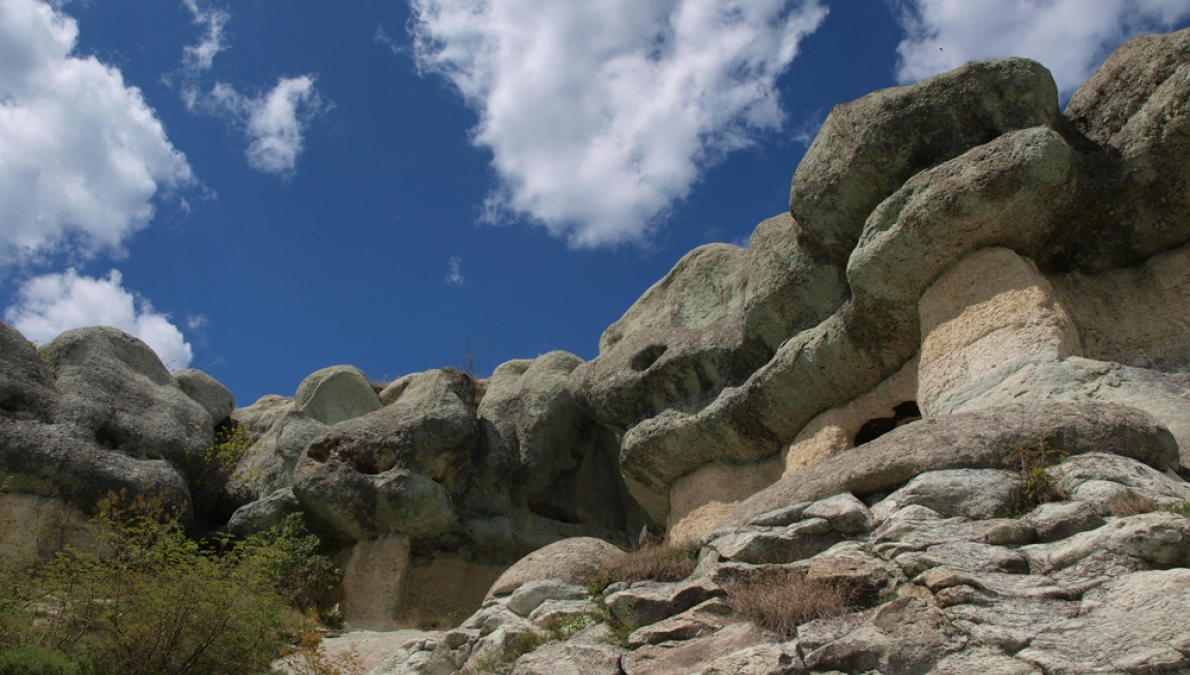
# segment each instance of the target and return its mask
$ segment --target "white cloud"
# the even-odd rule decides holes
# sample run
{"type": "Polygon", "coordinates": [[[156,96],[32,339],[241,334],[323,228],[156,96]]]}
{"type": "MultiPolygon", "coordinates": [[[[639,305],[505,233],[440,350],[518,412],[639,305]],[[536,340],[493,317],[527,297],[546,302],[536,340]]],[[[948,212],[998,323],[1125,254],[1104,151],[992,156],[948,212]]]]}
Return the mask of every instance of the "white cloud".
{"type": "Polygon", "coordinates": [[[183,154],[172,147],[161,124],[136,87],[125,86],[120,70],[100,63],[96,58],[72,56],[78,33],[76,21],[39,0],[0,0],[0,264],[33,260],[62,249],[86,258],[104,250],[119,254],[127,237],[148,225],[154,214],[152,199],[161,187],[176,187],[191,182],[191,170],[183,154]]]}
{"type": "Polygon", "coordinates": [[[324,102],[314,86],[314,78],[311,74],[292,78],[282,78],[272,90],[257,97],[245,96],[226,83],[217,83],[208,94],[200,95],[191,90],[187,107],[226,118],[242,128],[249,142],[245,155],[250,166],[260,171],[288,177],[295,173],[297,160],[304,147],[304,133],[311,119],[331,108],[332,104],[324,102]]]}
{"type": "Polygon", "coordinates": [[[156,312],[147,300],[136,296],[123,288],[121,274],[116,270],[111,270],[105,279],[81,276],[72,268],[61,274],[48,274],[27,280],[17,292],[17,303],[5,310],[4,319],[28,338],[43,344],[69,329],[99,325],[112,326],[135,336],[148,344],[171,370],[186,369],[193,357],[192,350],[177,327],[170,322],[167,316],[156,312]]]}
{"type": "Polygon", "coordinates": [[[213,8],[204,10],[200,9],[195,0],[184,0],[184,4],[193,15],[195,24],[205,27],[206,32],[202,39],[197,45],[184,47],[183,62],[183,68],[185,72],[192,74],[210,69],[216,55],[228,47],[224,38],[223,28],[230,19],[230,14],[225,11],[213,8]]]}
{"type": "Polygon", "coordinates": [[[1015,56],[1033,58],[1050,69],[1064,98],[1074,91],[1103,61],[1114,48],[1131,37],[1145,33],[1169,30],[1190,15],[1190,0],[906,0],[900,4],[900,21],[908,36],[899,45],[898,81],[908,83],[955,68],[969,61],[1015,56]]]}
{"type": "Polygon", "coordinates": [[[616,0],[581,2],[546,0],[409,0],[415,16],[411,28],[418,67],[447,78],[480,116],[471,141],[490,150],[501,185],[486,200],[487,219],[527,216],[578,247],[643,240],[675,200],[685,197],[704,169],[731,151],[750,146],[760,131],[780,129],[784,117],[774,81],[795,57],[800,40],[821,25],[827,10],[816,0],[616,0]]]}
{"type": "Polygon", "coordinates": [[[461,261],[461,256],[454,256],[449,259],[448,264],[450,272],[446,278],[447,284],[458,285],[462,285],[464,281],[460,271],[461,261]]]}

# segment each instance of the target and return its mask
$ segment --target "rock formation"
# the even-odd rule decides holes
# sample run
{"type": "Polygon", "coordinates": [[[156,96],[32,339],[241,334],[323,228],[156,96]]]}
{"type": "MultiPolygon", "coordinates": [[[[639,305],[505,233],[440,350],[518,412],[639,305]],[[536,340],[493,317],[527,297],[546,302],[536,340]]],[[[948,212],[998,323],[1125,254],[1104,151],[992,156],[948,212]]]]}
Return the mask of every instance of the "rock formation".
{"type": "Polygon", "coordinates": [[[717,243],[691,251],[601,336],[599,357],[587,362],[561,351],[503,364],[484,382],[450,368],[407,375],[377,392],[358,368],[337,365],[311,374],[290,398],[271,395],[240,409],[219,382],[196,370],[170,374],[142,342],[107,327],[72,330],[38,349],[0,323],[0,471],[10,478],[0,507],[50,548],[76,535],[96,500],[111,489],[163,494],[185,517],[194,510],[182,473],[212,444],[215,430],[240,423],[255,438],[225,489],[236,510],[225,527],[238,534],[257,531],[298,510],[342,548],[344,614],[354,628],[388,628],[428,611],[469,617],[455,629],[411,641],[373,671],[374,675],[449,673],[489,666],[519,675],[538,673],[963,673],[1190,672],[1190,633],[1181,625],[1190,597],[1190,385],[1190,30],[1128,41],[1076,92],[1063,113],[1050,72],[1026,58],[974,63],[913,85],[880,91],[833,109],[793,177],[789,211],[759,223],[747,249],[717,243]],[[732,595],[747,581],[773,572],[813,579],[855,592],[853,612],[801,622],[791,634],[774,634],[736,611],[732,595]],[[664,532],[672,543],[694,541],[701,555],[697,571],[681,583],[638,582],[592,597],[584,583],[625,554],[618,548],[664,532]],[[528,641],[562,638],[510,660],[528,641]],[[636,628],[617,642],[608,625],[636,628]]]}

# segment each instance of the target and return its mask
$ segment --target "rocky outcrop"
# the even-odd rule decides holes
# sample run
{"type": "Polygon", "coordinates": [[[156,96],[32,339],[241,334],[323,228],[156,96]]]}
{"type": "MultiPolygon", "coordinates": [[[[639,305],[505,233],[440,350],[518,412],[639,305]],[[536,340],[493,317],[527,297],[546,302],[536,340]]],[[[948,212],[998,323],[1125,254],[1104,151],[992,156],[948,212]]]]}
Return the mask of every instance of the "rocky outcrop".
{"type": "MultiPolygon", "coordinates": [[[[1181,270],[1176,262],[1155,259],[1190,240],[1190,212],[1185,183],[1190,115],[1184,108],[1190,32],[1141,39],[1121,49],[1076,93],[1065,116],[1057,110],[1056,89],[1046,69],[1022,58],[975,64],[905,87],[877,92],[832,111],[794,176],[787,229],[791,260],[804,255],[846,279],[837,310],[786,294],[787,302],[824,312],[817,321],[791,328],[747,375],[705,376],[721,372],[723,326],[746,323],[740,290],[752,252],[711,247],[690,255],[604,334],[599,357],[575,372],[568,386],[593,416],[624,429],[620,465],[634,497],[659,521],[700,508],[674,492],[677,483],[711,465],[736,467],[745,477],[786,449],[801,468],[849,447],[850,416],[820,423],[810,436],[799,436],[819,415],[846,408],[883,387],[906,393],[906,387],[887,384],[918,355],[920,409],[927,417],[1002,406],[1015,400],[1102,400],[1144,409],[1190,443],[1186,389],[1181,373],[1162,372],[1184,364],[1180,306],[1136,325],[1105,318],[1106,293],[1122,291],[1128,297],[1176,297],[1181,291],[1158,292],[1152,270],[1181,270]],[[717,296],[715,328],[677,320],[717,296]],[[1094,345],[1089,355],[1134,364],[1130,367],[1087,358],[1082,332],[1094,345]]],[[[732,503],[738,496],[706,494],[706,502],[732,503]]]]}
{"type": "MultiPolygon", "coordinates": [[[[0,470],[11,477],[5,489],[11,494],[31,494],[51,498],[81,521],[81,514],[93,512],[98,501],[109,493],[162,495],[166,504],[188,522],[192,513],[190,495],[180,471],[212,445],[215,421],[206,407],[188,394],[145,343],[114,328],[100,327],[69,330],[37,350],[9,326],[0,324],[0,398],[0,470]]],[[[205,402],[220,411],[220,385],[206,377],[190,376],[205,402]]]]}
{"type": "MultiPolygon", "coordinates": [[[[1190,667],[1183,617],[1190,599],[1190,502],[1168,501],[1174,513],[1149,502],[1103,501],[1097,497],[1044,504],[1018,517],[1005,517],[1003,491],[992,470],[928,471],[868,508],[848,492],[758,516],[749,524],[713,532],[702,538],[701,562],[691,577],[681,582],[620,584],[597,596],[535,564],[516,565],[521,570],[539,569],[539,580],[495,587],[481,610],[439,638],[411,640],[370,672],[374,675],[475,672],[742,673],[773,675],[824,673],[1117,673],[1180,672],[1190,667]],[[774,632],[773,624],[756,622],[744,600],[750,585],[777,571],[852,590],[851,608],[797,620],[785,633],[774,632]],[[801,541],[756,559],[738,556],[733,541],[801,541]],[[1041,537],[1041,522],[1050,522],[1052,537],[1041,537]],[[1102,510],[1107,516],[1091,523],[1086,516],[1102,510]],[[835,543],[820,541],[826,531],[835,533],[835,543]],[[1127,506],[1129,515],[1112,515],[1127,506]]],[[[1122,494],[1190,497],[1190,483],[1119,455],[1092,452],[1044,470],[1050,480],[1114,484],[1122,494]]],[[[792,612],[813,598],[769,603],[769,610],[792,612]]],[[[566,541],[553,546],[560,552],[589,544],[566,541]]]]}

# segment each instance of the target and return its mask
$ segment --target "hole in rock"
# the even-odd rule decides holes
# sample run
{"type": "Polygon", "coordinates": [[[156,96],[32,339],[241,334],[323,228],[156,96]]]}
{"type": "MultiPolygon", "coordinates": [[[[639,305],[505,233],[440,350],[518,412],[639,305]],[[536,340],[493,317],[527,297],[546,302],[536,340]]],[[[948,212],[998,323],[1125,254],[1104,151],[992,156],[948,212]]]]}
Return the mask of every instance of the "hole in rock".
{"type": "Polygon", "coordinates": [[[668,348],[664,345],[650,345],[635,355],[630,362],[630,366],[633,370],[638,372],[645,371],[657,361],[668,348]]]}
{"type": "Polygon", "coordinates": [[[854,445],[858,446],[871,441],[889,432],[902,425],[915,420],[921,419],[921,413],[915,401],[906,401],[895,406],[893,410],[893,416],[871,419],[862,426],[857,433],[854,440],[854,445]]]}
{"type": "Polygon", "coordinates": [[[95,442],[99,445],[110,450],[118,450],[120,444],[118,436],[114,430],[106,426],[102,426],[95,432],[95,442]]]}

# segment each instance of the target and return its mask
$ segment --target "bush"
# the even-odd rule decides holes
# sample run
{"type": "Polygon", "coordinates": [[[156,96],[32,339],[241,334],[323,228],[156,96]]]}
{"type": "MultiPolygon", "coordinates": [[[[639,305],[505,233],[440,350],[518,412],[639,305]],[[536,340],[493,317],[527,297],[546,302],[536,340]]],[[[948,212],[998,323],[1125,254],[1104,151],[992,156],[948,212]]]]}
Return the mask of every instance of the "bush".
{"type": "Polygon", "coordinates": [[[232,421],[215,429],[215,443],[198,456],[188,455],[182,470],[192,499],[196,520],[202,523],[215,522],[226,522],[237,505],[227,491],[227,483],[255,439],[251,431],[240,423],[232,421]]]}
{"type": "Polygon", "coordinates": [[[213,547],[188,539],[179,523],[163,508],[163,499],[109,494],[100,504],[95,522],[96,551],[65,550],[50,559],[4,569],[0,584],[0,648],[20,646],[33,652],[17,652],[18,657],[52,662],[52,652],[72,654],[87,675],[249,675],[263,672],[301,630],[303,619],[297,608],[317,607],[339,572],[317,551],[318,539],[301,531],[300,519],[287,520],[281,528],[233,546],[228,538],[213,547]]]}
{"type": "Polygon", "coordinates": [[[846,587],[808,578],[803,573],[779,569],[761,570],[750,578],[727,587],[729,603],[737,614],[787,639],[795,636],[797,626],[815,619],[841,615],[856,607],[856,594],[846,587]]]}
{"type": "Polygon", "coordinates": [[[1027,513],[1040,504],[1067,499],[1068,495],[1058,486],[1051,481],[1046,469],[1062,462],[1068,457],[1068,453],[1049,446],[1050,434],[1017,443],[1005,460],[1005,465],[1018,474],[1021,484],[1013,510],[1015,515],[1027,513]]]}
{"type": "Polygon", "coordinates": [[[632,583],[643,580],[670,582],[685,580],[693,572],[697,565],[699,549],[698,545],[690,540],[676,545],[667,545],[656,543],[648,544],[641,549],[630,551],[615,561],[613,565],[601,571],[588,581],[588,591],[593,596],[600,595],[610,584],[619,582],[632,583]]]}
{"type": "Polygon", "coordinates": [[[0,675],[80,675],[81,671],[80,666],[59,652],[49,651],[32,645],[28,645],[0,652],[0,675]]]}

